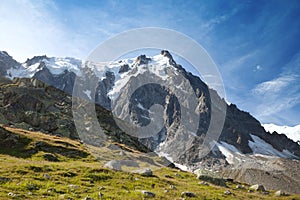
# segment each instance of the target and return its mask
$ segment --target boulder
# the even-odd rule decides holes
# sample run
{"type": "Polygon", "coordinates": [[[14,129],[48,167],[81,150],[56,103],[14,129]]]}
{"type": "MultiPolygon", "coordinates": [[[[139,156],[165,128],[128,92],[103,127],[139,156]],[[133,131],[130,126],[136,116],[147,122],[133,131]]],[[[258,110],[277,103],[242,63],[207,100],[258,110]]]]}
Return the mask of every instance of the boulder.
{"type": "Polygon", "coordinates": [[[111,161],[107,161],[109,162],[105,163],[104,167],[115,170],[120,171],[121,169],[121,165],[119,161],[113,160],[111,161]]]}
{"type": "Polygon", "coordinates": [[[262,191],[266,191],[263,185],[257,184],[253,185],[250,187],[250,190],[259,191],[264,192],[262,191]]]}
{"type": "Polygon", "coordinates": [[[226,190],[224,193],[224,194],[229,195],[231,195],[232,194],[230,190],[226,190]]]}
{"type": "Polygon", "coordinates": [[[286,196],[287,195],[284,191],[280,190],[279,190],[275,192],[274,195],[275,196],[279,197],[280,196],[286,196]]]}
{"type": "Polygon", "coordinates": [[[46,173],[47,174],[43,174],[43,177],[46,179],[51,179],[51,176],[50,175],[46,173]]]}
{"type": "Polygon", "coordinates": [[[141,193],[142,193],[144,197],[153,198],[155,197],[155,193],[145,190],[142,190],[141,193]]]}
{"type": "Polygon", "coordinates": [[[133,173],[135,173],[139,174],[143,176],[152,176],[153,174],[151,169],[147,168],[146,169],[142,169],[133,171],[133,173]]]}
{"type": "Polygon", "coordinates": [[[181,193],[181,197],[196,197],[196,194],[192,193],[194,192],[185,191],[181,193]]]}
{"type": "Polygon", "coordinates": [[[244,186],[239,184],[237,186],[236,184],[236,189],[244,189],[244,186]]]}

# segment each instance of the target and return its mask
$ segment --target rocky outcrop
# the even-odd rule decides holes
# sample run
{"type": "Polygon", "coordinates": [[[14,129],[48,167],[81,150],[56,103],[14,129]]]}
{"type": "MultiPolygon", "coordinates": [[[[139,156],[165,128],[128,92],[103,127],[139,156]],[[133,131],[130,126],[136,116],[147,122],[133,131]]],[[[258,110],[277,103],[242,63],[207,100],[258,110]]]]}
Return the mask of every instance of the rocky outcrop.
{"type": "Polygon", "coordinates": [[[70,72],[66,70],[63,74],[55,75],[52,74],[46,66],[45,68],[45,63],[41,61],[40,66],[41,70],[34,74],[33,78],[42,81],[47,84],[55,87],[71,95],[73,91],[74,82],[75,82],[76,75],[74,72],[70,72]]]}
{"type": "MultiPolygon", "coordinates": [[[[72,100],[71,96],[56,88],[48,85],[36,79],[18,78],[11,81],[1,77],[0,88],[0,123],[29,130],[40,131],[47,134],[68,137],[74,139],[79,139],[76,127],[73,120],[72,107],[72,100]]],[[[122,132],[115,124],[112,114],[107,110],[99,106],[96,106],[96,112],[98,116],[99,122],[107,133],[110,141],[119,142],[124,141],[130,147],[137,150],[145,152],[149,150],[144,146],[135,138],[122,132]]],[[[96,141],[94,139],[87,136],[85,143],[96,141]]],[[[13,142],[13,138],[9,141],[13,142]]]]}
{"type": "Polygon", "coordinates": [[[19,63],[11,57],[8,53],[4,51],[0,51],[0,74],[1,76],[5,76],[8,75],[7,72],[7,70],[11,68],[15,68],[21,65],[20,63],[19,63]]]}

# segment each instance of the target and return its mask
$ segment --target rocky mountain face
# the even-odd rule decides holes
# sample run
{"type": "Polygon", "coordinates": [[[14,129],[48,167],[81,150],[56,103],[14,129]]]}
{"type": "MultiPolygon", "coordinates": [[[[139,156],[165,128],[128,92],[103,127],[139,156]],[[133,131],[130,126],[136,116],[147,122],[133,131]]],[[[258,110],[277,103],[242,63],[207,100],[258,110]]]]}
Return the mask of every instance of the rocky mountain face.
{"type": "MultiPolygon", "coordinates": [[[[33,78],[16,78],[12,80],[2,77],[0,79],[0,123],[14,127],[32,131],[40,131],[44,133],[61,137],[68,137],[72,139],[78,139],[90,145],[92,140],[95,145],[96,140],[89,135],[85,138],[80,138],[74,123],[72,111],[72,97],[64,92],[52,86],[33,78]]],[[[110,112],[97,105],[95,109],[97,116],[102,127],[104,127],[109,141],[116,143],[120,143],[124,141],[128,147],[144,152],[150,151],[146,147],[141,144],[137,139],[123,132],[116,125],[110,112]]]]}
{"type": "Polygon", "coordinates": [[[11,57],[8,53],[4,51],[0,51],[0,75],[2,76],[6,76],[7,74],[7,70],[11,68],[15,68],[21,65],[19,64],[21,63],[19,63],[11,57]]]}
{"type": "Polygon", "coordinates": [[[14,62],[6,63],[1,74],[12,80],[11,84],[19,85],[13,92],[6,89],[1,89],[1,113],[2,123],[28,124],[32,127],[38,127],[50,133],[61,134],[71,137],[76,138],[74,123],[68,123],[62,119],[64,115],[71,119],[71,106],[58,112],[61,117],[55,116],[55,112],[65,105],[70,105],[70,97],[64,93],[72,94],[75,82],[80,85],[82,97],[88,101],[98,103],[99,114],[104,113],[110,116],[109,121],[101,124],[106,127],[117,127],[110,131],[119,142],[129,143],[136,148],[141,148],[145,151],[150,150],[166,157],[171,161],[199,174],[199,169],[217,172],[221,176],[237,179],[248,176],[250,170],[254,170],[256,174],[270,174],[262,179],[255,178],[240,181],[251,182],[257,180],[273,189],[277,189],[279,184],[273,181],[272,177],[286,177],[286,183],[292,182],[290,192],[300,192],[295,185],[300,184],[300,178],[293,175],[295,171],[289,170],[290,162],[299,162],[300,154],[300,145],[282,134],[266,132],[259,121],[246,112],[239,110],[235,104],[229,105],[218,95],[216,91],[208,87],[201,79],[186,71],[181,65],[177,64],[170,53],[164,50],[160,55],[149,57],[142,55],[136,58],[107,63],[96,63],[90,62],[82,63],[78,60],[70,58],[49,58],[45,56],[34,57],[16,68],[14,62]],[[210,143],[212,149],[206,156],[202,155],[204,143],[210,127],[212,113],[218,116],[225,115],[225,122],[220,137],[210,143]],[[37,90],[41,94],[52,95],[53,90],[65,97],[54,98],[51,106],[32,96],[35,92],[24,92],[22,85],[42,84],[42,82],[52,86],[37,90]],[[128,136],[126,140],[120,140],[121,135],[126,134],[119,129],[126,132],[128,136]],[[16,77],[24,77],[30,79],[20,79],[16,77]],[[50,93],[45,88],[51,88],[50,93]],[[278,167],[278,162],[284,163],[278,167]],[[279,161],[272,164],[274,159],[279,161]]]}

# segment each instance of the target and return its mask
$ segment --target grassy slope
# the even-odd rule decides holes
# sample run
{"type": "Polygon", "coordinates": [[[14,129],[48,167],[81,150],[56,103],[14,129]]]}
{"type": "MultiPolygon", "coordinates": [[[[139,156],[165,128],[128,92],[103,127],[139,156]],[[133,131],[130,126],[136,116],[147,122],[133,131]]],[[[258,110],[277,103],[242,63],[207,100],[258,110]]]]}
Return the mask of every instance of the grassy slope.
{"type": "MultiPolygon", "coordinates": [[[[141,192],[138,190],[146,190],[156,193],[155,199],[180,199],[181,192],[186,191],[190,191],[196,194],[198,199],[276,199],[272,190],[269,195],[265,195],[257,193],[248,193],[246,189],[235,190],[236,183],[227,183],[232,194],[228,195],[223,194],[228,188],[211,185],[200,185],[193,174],[169,168],[162,168],[155,171],[153,177],[143,177],[141,175],[115,171],[103,168],[103,164],[99,163],[93,156],[89,154],[87,149],[77,141],[64,138],[46,135],[38,132],[32,132],[14,128],[4,127],[3,130],[0,126],[2,132],[18,135],[18,144],[12,148],[8,146],[0,148],[0,200],[11,199],[83,199],[88,196],[94,199],[99,199],[99,192],[103,194],[102,199],[143,199],[141,192]],[[53,162],[45,161],[43,157],[47,153],[51,153],[59,158],[60,162],[53,162]],[[38,141],[43,144],[41,148],[35,143],[38,141]],[[14,197],[7,194],[11,192],[18,195],[14,197]],[[169,187],[174,184],[175,190],[169,187]]],[[[299,195],[284,197],[280,197],[277,199],[300,199],[299,195]]]]}

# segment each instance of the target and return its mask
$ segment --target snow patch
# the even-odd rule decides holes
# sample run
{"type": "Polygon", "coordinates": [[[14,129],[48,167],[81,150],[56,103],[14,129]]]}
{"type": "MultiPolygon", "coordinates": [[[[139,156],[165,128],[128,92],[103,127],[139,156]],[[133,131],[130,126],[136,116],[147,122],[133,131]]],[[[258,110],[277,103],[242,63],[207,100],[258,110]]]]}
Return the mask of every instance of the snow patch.
{"type": "Polygon", "coordinates": [[[28,66],[25,62],[20,67],[16,68],[10,68],[7,72],[8,76],[7,77],[11,79],[16,78],[14,77],[27,78],[31,78],[39,71],[43,69],[43,66],[40,64],[43,62],[45,63],[45,67],[49,70],[51,74],[56,75],[62,74],[66,71],[73,72],[78,76],[82,75],[81,74],[80,67],[81,69],[81,61],[73,58],[58,58],[52,57],[54,58],[48,58],[41,61],[28,66]]]}
{"type": "Polygon", "coordinates": [[[222,141],[220,143],[216,142],[216,145],[221,152],[226,158],[226,161],[230,164],[236,164],[234,163],[239,162],[242,160],[238,157],[242,155],[240,151],[235,147],[234,146],[222,141]]]}
{"type": "Polygon", "coordinates": [[[115,70],[114,75],[118,74],[115,78],[115,84],[113,88],[113,89],[108,92],[108,95],[111,100],[115,100],[119,97],[121,89],[127,84],[130,79],[136,77],[141,74],[143,74],[147,72],[154,74],[159,77],[163,80],[167,80],[169,76],[167,75],[166,70],[168,68],[173,66],[169,64],[169,58],[166,57],[162,55],[158,55],[150,58],[150,61],[146,64],[140,65],[138,66],[135,62],[136,58],[123,60],[121,64],[117,63],[118,68],[117,69],[119,70],[121,65],[127,64],[131,67],[131,71],[129,71],[120,75],[115,70]]]}
{"type": "Polygon", "coordinates": [[[250,134],[250,135],[254,142],[250,141],[249,140],[248,144],[254,154],[260,154],[270,156],[275,156],[285,158],[298,158],[294,154],[287,150],[284,150],[281,152],[276,149],[270,144],[261,139],[260,137],[250,134]]]}
{"type": "Polygon", "coordinates": [[[273,133],[275,130],[277,133],[284,134],[289,138],[296,142],[300,141],[300,125],[294,126],[281,126],[273,124],[262,124],[266,131],[270,131],[268,132],[273,133]]]}
{"type": "Polygon", "coordinates": [[[54,58],[44,59],[43,62],[44,62],[46,66],[53,75],[57,75],[62,74],[66,71],[73,72],[78,76],[82,75],[80,71],[81,61],[73,58],[56,58],[52,57],[54,58]]]}
{"type": "Polygon", "coordinates": [[[189,171],[191,171],[187,166],[180,164],[174,162],[172,157],[169,156],[169,154],[162,152],[154,152],[157,153],[160,157],[164,157],[169,161],[175,165],[175,166],[183,171],[191,172],[189,171]]]}

